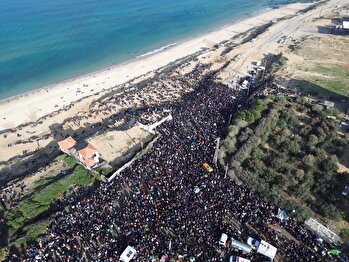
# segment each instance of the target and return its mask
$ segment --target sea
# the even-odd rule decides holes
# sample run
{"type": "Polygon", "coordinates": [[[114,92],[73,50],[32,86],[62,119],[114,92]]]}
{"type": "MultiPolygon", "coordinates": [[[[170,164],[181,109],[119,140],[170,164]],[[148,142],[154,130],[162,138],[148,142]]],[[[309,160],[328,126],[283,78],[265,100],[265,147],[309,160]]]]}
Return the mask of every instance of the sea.
{"type": "Polygon", "coordinates": [[[212,31],[217,28],[257,14],[267,9],[294,2],[311,2],[306,0],[302,1],[272,0],[57,0],[1,0],[0,5],[0,100],[16,95],[73,78],[137,58],[158,52],[179,42],[212,31]]]}

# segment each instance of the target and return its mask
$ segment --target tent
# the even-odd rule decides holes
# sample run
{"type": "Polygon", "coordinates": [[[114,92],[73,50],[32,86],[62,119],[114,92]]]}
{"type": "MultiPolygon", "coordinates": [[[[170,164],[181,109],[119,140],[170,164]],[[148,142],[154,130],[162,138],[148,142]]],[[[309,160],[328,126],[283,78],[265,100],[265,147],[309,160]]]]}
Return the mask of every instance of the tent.
{"type": "Polygon", "coordinates": [[[277,218],[278,218],[283,221],[284,220],[288,220],[289,217],[286,212],[279,208],[278,207],[278,211],[277,218]]]}
{"type": "Polygon", "coordinates": [[[128,262],[135,256],[136,252],[136,251],[133,247],[129,246],[127,246],[127,247],[121,255],[120,257],[120,261],[124,262],[128,262]]]}
{"type": "Polygon", "coordinates": [[[267,257],[268,257],[273,260],[275,258],[277,250],[277,248],[268,243],[263,240],[260,243],[259,248],[258,246],[257,252],[267,257]]]}

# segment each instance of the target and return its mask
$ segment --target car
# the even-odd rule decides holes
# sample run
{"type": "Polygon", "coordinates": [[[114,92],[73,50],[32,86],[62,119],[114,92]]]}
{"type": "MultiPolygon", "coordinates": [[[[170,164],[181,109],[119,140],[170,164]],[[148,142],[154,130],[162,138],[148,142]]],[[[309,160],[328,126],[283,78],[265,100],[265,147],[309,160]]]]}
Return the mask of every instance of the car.
{"type": "Polygon", "coordinates": [[[205,162],[204,164],[203,162],[203,166],[209,173],[210,171],[210,173],[214,171],[213,169],[209,164],[205,162]]]}
{"type": "Polygon", "coordinates": [[[224,233],[223,232],[219,241],[219,245],[227,246],[226,245],[226,243],[228,239],[228,235],[224,233]]]}
{"type": "Polygon", "coordinates": [[[260,244],[261,243],[257,240],[251,237],[248,237],[247,242],[247,244],[251,246],[252,249],[257,250],[260,244]]]}

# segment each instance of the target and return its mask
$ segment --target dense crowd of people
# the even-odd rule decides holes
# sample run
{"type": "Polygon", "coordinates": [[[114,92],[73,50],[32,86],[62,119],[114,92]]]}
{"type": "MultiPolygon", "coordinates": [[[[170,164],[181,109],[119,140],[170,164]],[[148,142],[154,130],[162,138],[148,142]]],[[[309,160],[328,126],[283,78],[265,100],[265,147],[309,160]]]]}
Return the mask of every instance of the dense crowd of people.
{"type": "MultiPolygon", "coordinates": [[[[277,208],[261,199],[256,193],[252,192],[245,186],[237,185],[217,166],[212,163],[216,145],[216,139],[225,135],[229,118],[236,110],[239,105],[248,102],[247,93],[235,91],[213,81],[214,75],[210,74],[201,81],[193,92],[185,95],[180,103],[172,107],[171,112],[173,120],[165,123],[157,129],[161,135],[149,151],[109,183],[102,184],[91,196],[73,203],[69,209],[55,213],[46,232],[39,242],[29,247],[26,257],[20,260],[25,261],[118,261],[123,250],[129,245],[137,250],[135,261],[158,261],[162,258],[168,261],[174,259],[184,261],[194,257],[196,261],[223,261],[222,253],[226,256],[242,254],[230,247],[219,246],[218,242],[222,233],[226,233],[238,240],[244,241],[242,233],[229,222],[230,216],[243,225],[247,224],[258,232],[267,241],[278,247],[279,252],[285,254],[284,259],[291,261],[318,261],[327,259],[326,244],[317,240],[317,236],[305,229],[304,226],[291,218],[285,223],[276,218],[277,208]],[[298,242],[278,238],[276,232],[269,226],[278,223],[296,238],[298,242]],[[214,169],[211,173],[202,166],[207,162],[214,169]]],[[[254,261],[258,260],[256,252],[242,255],[254,261]]],[[[15,261],[15,256],[9,259],[15,261]]]]}

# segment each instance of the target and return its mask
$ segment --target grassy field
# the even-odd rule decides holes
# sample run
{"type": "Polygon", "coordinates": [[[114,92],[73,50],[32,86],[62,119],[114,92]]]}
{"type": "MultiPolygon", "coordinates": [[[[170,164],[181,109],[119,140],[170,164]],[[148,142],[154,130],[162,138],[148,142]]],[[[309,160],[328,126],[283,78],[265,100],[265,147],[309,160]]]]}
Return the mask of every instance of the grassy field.
{"type": "Polygon", "coordinates": [[[349,68],[342,67],[333,65],[317,65],[312,68],[311,72],[312,71],[322,76],[313,76],[308,78],[308,81],[324,88],[335,93],[349,97],[349,68]]]}
{"type": "Polygon", "coordinates": [[[50,222],[49,219],[44,219],[46,220],[42,220],[37,223],[28,225],[23,228],[23,232],[25,235],[25,236],[20,238],[13,242],[14,245],[18,247],[24,244],[30,243],[35,241],[38,237],[44,233],[46,229],[50,222]]]}
{"type": "MultiPolygon", "coordinates": [[[[25,197],[21,200],[18,207],[6,212],[5,215],[6,222],[8,227],[10,236],[18,229],[26,225],[27,222],[37,217],[41,214],[49,210],[50,207],[53,200],[63,197],[64,193],[74,186],[86,186],[94,182],[95,178],[91,173],[91,172],[85,169],[80,165],[74,164],[68,156],[65,160],[68,166],[73,167],[73,172],[57,179],[55,176],[43,178],[37,181],[33,192],[25,197]]],[[[31,233],[30,238],[37,234],[36,229],[31,233]]],[[[27,232],[26,226],[22,229],[27,232]]]]}
{"type": "Polygon", "coordinates": [[[339,101],[349,97],[349,62],[348,64],[349,50],[347,47],[349,43],[349,39],[344,36],[336,36],[324,35],[320,37],[311,37],[305,38],[296,43],[289,46],[289,50],[283,53],[288,59],[286,63],[278,73],[281,78],[290,80],[288,86],[291,88],[296,86],[300,91],[305,92],[322,97],[327,97],[339,101]]]}

